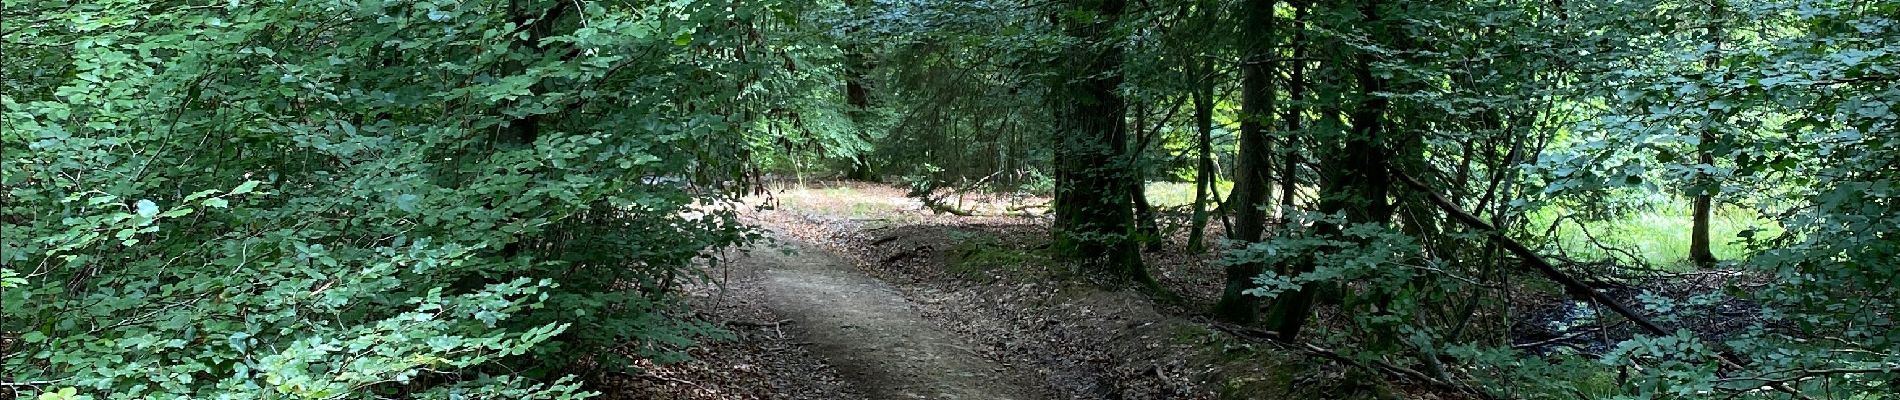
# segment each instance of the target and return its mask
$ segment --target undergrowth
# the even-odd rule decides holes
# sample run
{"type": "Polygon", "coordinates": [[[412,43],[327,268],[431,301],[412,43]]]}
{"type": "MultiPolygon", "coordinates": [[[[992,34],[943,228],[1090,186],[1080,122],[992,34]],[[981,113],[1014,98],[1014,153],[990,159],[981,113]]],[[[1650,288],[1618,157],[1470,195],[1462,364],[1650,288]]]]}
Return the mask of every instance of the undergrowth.
{"type": "Polygon", "coordinates": [[[954,231],[949,235],[954,245],[948,252],[946,271],[969,278],[978,278],[994,275],[998,273],[1012,275],[1022,272],[1025,265],[1048,263],[1050,257],[1039,250],[1005,242],[982,232],[954,231]]]}

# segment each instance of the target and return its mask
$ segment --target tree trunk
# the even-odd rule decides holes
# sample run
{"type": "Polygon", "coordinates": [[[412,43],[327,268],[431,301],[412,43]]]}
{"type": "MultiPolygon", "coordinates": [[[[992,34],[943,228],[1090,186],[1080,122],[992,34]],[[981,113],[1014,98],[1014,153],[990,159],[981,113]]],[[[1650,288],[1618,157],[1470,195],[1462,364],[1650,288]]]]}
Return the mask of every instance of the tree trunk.
{"type": "MultiPolygon", "coordinates": [[[[1703,269],[1713,267],[1718,261],[1712,253],[1710,228],[1714,194],[1719,191],[1719,184],[1705,172],[1699,172],[1693,190],[1692,228],[1689,255],[1692,262],[1703,269]]],[[[1723,12],[1723,0],[1711,0],[1708,33],[1713,49],[1704,59],[1705,74],[1714,74],[1720,66],[1723,37],[1721,20],[1723,12]]],[[[1712,110],[1700,133],[1700,142],[1697,146],[1698,162],[1702,165],[1713,166],[1715,161],[1712,149],[1719,139],[1718,125],[1722,122],[1723,114],[1718,110],[1712,110]]]]}
{"type": "Polygon", "coordinates": [[[1082,263],[1085,268],[1113,278],[1153,288],[1157,286],[1142,266],[1138,245],[1133,239],[1134,218],[1127,180],[1134,178],[1125,159],[1128,139],[1125,104],[1117,90],[1122,80],[1119,69],[1122,56],[1118,39],[1111,37],[1115,23],[1126,7],[1122,0],[1078,0],[1072,3],[1083,11],[1063,16],[1067,32],[1084,43],[1071,48],[1064,74],[1059,74],[1052,106],[1056,113],[1058,127],[1056,149],[1055,247],[1059,255],[1082,263]]]}
{"type": "MultiPolygon", "coordinates": [[[[1161,238],[1156,214],[1145,193],[1145,176],[1147,145],[1158,130],[1151,132],[1148,128],[1148,106],[1144,102],[1136,106],[1134,110],[1135,123],[1133,129],[1136,133],[1135,146],[1127,155],[1131,177],[1128,181],[1128,190],[1135,209],[1135,221],[1138,241],[1143,244],[1146,250],[1157,251],[1161,246],[1161,238]]],[[[1163,119],[1155,124],[1164,124],[1168,121],[1163,119]]]]}
{"type": "Polygon", "coordinates": [[[1286,106],[1286,112],[1283,118],[1286,128],[1282,135],[1280,186],[1281,226],[1286,226],[1292,218],[1283,210],[1290,210],[1295,203],[1298,185],[1297,170],[1300,157],[1297,137],[1301,135],[1306,85],[1304,81],[1305,58],[1307,53],[1306,44],[1305,26],[1308,7],[1307,1],[1293,0],[1289,3],[1294,7],[1293,36],[1291,44],[1293,61],[1289,63],[1289,73],[1288,88],[1290,104],[1286,106]]]}
{"type": "MultiPolygon", "coordinates": [[[[514,52],[539,54],[544,51],[539,48],[541,39],[549,34],[552,20],[560,18],[566,8],[566,4],[556,3],[549,9],[545,10],[534,9],[533,1],[521,0],[511,0],[509,4],[509,16],[515,24],[524,26],[523,35],[517,37],[514,44],[514,52]]],[[[541,114],[530,114],[510,121],[504,130],[506,134],[502,142],[507,145],[523,147],[532,146],[539,138],[541,131],[541,114]]],[[[503,66],[510,73],[523,73],[531,66],[519,61],[508,61],[503,66]]],[[[541,80],[533,85],[533,93],[543,93],[547,90],[541,80]]]]}
{"type": "Polygon", "coordinates": [[[1190,60],[1187,67],[1190,82],[1194,82],[1192,97],[1195,127],[1197,132],[1198,161],[1196,173],[1195,190],[1187,250],[1191,253],[1200,253],[1205,251],[1205,233],[1209,216],[1207,205],[1210,198],[1214,177],[1218,174],[1214,165],[1211,142],[1214,81],[1207,75],[1211,73],[1211,67],[1205,59],[1196,58],[1190,60]]]}
{"type": "MultiPolygon", "coordinates": [[[[1350,131],[1346,137],[1343,150],[1326,157],[1322,168],[1328,179],[1324,179],[1319,211],[1326,214],[1343,214],[1347,224],[1371,223],[1386,224],[1391,217],[1392,207],[1388,199],[1390,177],[1385,168],[1390,157],[1386,148],[1386,114],[1390,102],[1378,94],[1385,91],[1385,81],[1372,73],[1373,55],[1360,51],[1353,55],[1351,73],[1359,87],[1359,102],[1349,117],[1350,131]]],[[[1285,340],[1295,340],[1311,315],[1316,287],[1304,286],[1292,293],[1282,294],[1274,303],[1267,320],[1268,328],[1285,340]]],[[[1378,0],[1365,0],[1358,5],[1363,20],[1358,24],[1366,29],[1374,40],[1388,39],[1382,36],[1396,34],[1382,30],[1384,24],[1378,13],[1378,0]]],[[[1332,238],[1340,235],[1344,227],[1336,224],[1322,222],[1315,225],[1315,235],[1321,238],[1332,238]]],[[[1314,260],[1306,259],[1288,273],[1294,275],[1313,271],[1314,260]]]]}
{"type": "MultiPolygon", "coordinates": [[[[873,139],[863,126],[868,123],[870,101],[865,76],[869,68],[862,44],[848,40],[843,47],[845,64],[844,68],[845,94],[847,106],[846,115],[852,122],[859,140],[868,142],[873,139]]],[[[877,181],[877,174],[871,163],[869,154],[852,154],[852,163],[846,172],[846,178],[861,181],[877,181]]],[[[862,15],[863,0],[844,0],[845,5],[853,14],[862,15]]],[[[846,38],[857,38],[857,26],[847,28],[846,38]]]]}
{"type": "MultiPolygon", "coordinates": [[[[1235,231],[1229,234],[1232,239],[1247,242],[1258,242],[1263,234],[1267,215],[1265,209],[1270,189],[1268,185],[1270,172],[1273,167],[1269,161],[1271,150],[1266,131],[1273,115],[1274,101],[1270,58],[1274,57],[1272,42],[1275,0],[1247,0],[1241,28],[1246,50],[1242,52],[1241,66],[1242,78],[1241,126],[1238,161],[1235,170],[1234,198],[1231,206],[1236,216],[1235,231]]],[[[1252,280],[1264,271],[1264,264],[1257,262],[1232,263],[1225,268],[1225,289],[1214,311],[1218,317],[1235,323],[1251,323],[1257,319],[1260,298],[1243,293],[1256,286],[1252,280]]]]}

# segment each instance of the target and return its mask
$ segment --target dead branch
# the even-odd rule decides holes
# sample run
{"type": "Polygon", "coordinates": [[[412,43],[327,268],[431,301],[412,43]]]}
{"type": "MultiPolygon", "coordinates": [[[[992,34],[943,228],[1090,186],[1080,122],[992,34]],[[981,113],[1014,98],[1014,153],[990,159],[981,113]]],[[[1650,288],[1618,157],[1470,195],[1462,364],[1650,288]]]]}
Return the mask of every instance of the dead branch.
{"type": "Polygon", "coordinates": [[[681,384],[697,388],[704,388],[700,384],[690,381],[682,379],[660,376],[649,373],[634,375],[628,374],[631,376],[657,381],[681,384]]]}
{"type": "Polygon", "coordinates": [[[1782,371],[1777,373],[1792,374],[1786,377],[1778,378],[1770,378],[1765,375],[1759,376],[1725,378],[1716,380],[1716,382],[1762,382],[1768,384],[1780,384],[1797,383],[1802,380],[1825,376],[1848,374],[1871,374],[1900,372],[1900,366],[1890,366],[1883,368],[1843,368],[1782,371]]]}
{"type": "Polygon", "coordinates": [[[1650,333],[1657,335],[1669,335],[1668,331],[1614,298],[1595,290],[1582,282],[1559,270],[1544,258],[1517,241],[1506,236],[1503,232],[1464,210],[1424,184],[1397,168],[1389,168],[1393,176],[1412,189],[1424,195],[1431,202],[1455,220],[1486,235],[1492,241],[1518,257],[1532,269],[1564,287],[1565,293],[1576,297],[1580,300],[1591,301],[1606,305],[1614,311],[1650,333]]]}
{"type": "Polygon", "coordinates": [[[927,208],[935,212],[946,213],[965,217],[974,216],[974,213],[959,209],[951,205],[944,204],[941,199],[932,197],[927,194],[919,197],[920,202],[927,208]]]}
{"type": "Polygon", "coordinates": [[[1511,347],[1518,350],[1531,349],[1557,343],[1575,340],[1587,335],[1617,327],[1627,323],[1627,321],[1622,321],[1617,323],[1605,326],[1600,326],[1584,329],[1550,338],[1533,342],[1525,343],[1512,344],[1511,347]]]}

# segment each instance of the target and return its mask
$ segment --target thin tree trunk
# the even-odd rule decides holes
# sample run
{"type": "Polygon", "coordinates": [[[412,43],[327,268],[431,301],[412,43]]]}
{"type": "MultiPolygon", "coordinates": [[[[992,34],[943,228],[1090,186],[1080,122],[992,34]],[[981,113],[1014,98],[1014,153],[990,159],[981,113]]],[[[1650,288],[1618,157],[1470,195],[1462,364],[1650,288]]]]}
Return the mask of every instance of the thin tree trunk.
{"type": "MultiPolygon", "coordinates": [[[[1710,228],[1714,194],[1719,190],[1718,185],[1707,172],[1700,172],[1694,189],[1692,227],[1689,255],[1691,261],[1700,267],[1706,268],[1713,267],[1718,261],[1712,253],[1710,228]]],[[[1722,0],[1711,0],[1708,33],[1713,48],[1704,60],[1705,74],[1714,74],[1720,66],[1723,37],[1723,32],[1720,19],[1724,13],[1722,0]]],[[[1719,139],[1718,125],[1722,122],[1723,114],[1718,110],[1711,110],[1710,116],[1700,133],[1700,142],[1697,146],[1698,162],[1703,165],[1713,166],[1715,161],[1712,149],[1719,139]]]]}
{"type": "MultiPolygon", "coordinates": [[[[1145,169],[1147,146],[1154,134],[1158,134],[1158,130],[1152,134],[1148,129],[1148,104],[1139,102],[1134,109],[1135,124],[1132,129],[1136,134],[1136,145],[1131,152],[1127,153],[1129,168],[1132,178],[1128,182],[1128,190],[1135,209],[1136,236],[1148,251],[1159,250],[1161,242],[1156,214],[1145,193],[1145,169]]],[[[1155,123],[1164,124],[1168,121],[1164,119],[1155,123]]]]}
{"type": "Polygon", "coordinates": [[[1191,253],[1200,253],[1205,251],[1205,233],[1209,216],[1207,205],[1210,198],[1214,178],[1218,173],[1215,167],[1212,152],[1212,136],[1213,80],[1209,75],[1211,68],[1205,59],[1195,58],[1188,63],[1189,80],[1194,83],[1192,98],[1199,156],[1196,173],[1195,192],[1187,250],[1191,253]]]}
{"type": "MultiPolygon", "coordinates": [[[[1390,157],[1385,148],[1386,114],[1390,101],[1378,94],[1385,91],[1386,81],[1373,73],[1374,55],[1362,51],[1354,53],[1351,74],[1359,86],[1359,102],[1349,116],[1351,130],[1346,139],[1344,149],[1327,158],[1323,170],[1329,177],[1325,182],[1319,208],[1325,214],[1344,214],[1347,224],[1373,223],[1382,224],[1388,223],[1393,210],[1388,200],[1390,177],[1385,169],[1390,157]]],[[[1292,293],[1284,293],[1274,303],[1267,320],[1268,328],[1287,340],[1295,340],[1311,315],[1317,287],[1304,286],[1292,293]]],[[[1385,22],[1380,18],[1378,0],[1364,0],[1357,6],[1363,19],[1360,23],[1376,41],[1397,33],[1384,31],[1385,22]]],[[[1338,238],[1345,226],[1322,222],[1315,225],[1315,235],[1322,238],[1338,238]]],[[[1309,258],[1300,262],[1290,275],[1312,272],[1315,260],[1309,258]]]]}
{"type": "MultiPolygon", "coordinates": [[[[845,58],[844,72],[846,102],[848,107],[847,116],[853,123],[858,139],[869,142],[872,138],[864,127],[868,122],[870,102],[865,76],[869,67],[861,45],[855,42],[849,42],[844,46],[845,58]]],[[[876,172],[872,166],[869,154],[852,154],[852,164],[846,172],[848,179],[864,181],[877,181],[876,172]]],[[[846,7],[854,14],[862,15],[863,0],[844,0],[846,7]]],[[[847,28],[846,37],[856,38],[857,26],[847,28]]]]}
{"type": "Polygon", "coordinates": [[[1294,7],[1292,50],[1288,86],[1290,103],[1283,118],[1286,126],[1281,146],[1282,160],[1280,179],[1281,226],[1287,226],[1292,217],[1285,212],[1295,205],[1298,185],[1297,168],[1300,157],[1297,137],[1301,134],[1306,85],[1304,79],[1306,48],[1305,22],[1308,8],[1307,1],[1293,0],[1289,3],[1294,7]]]}

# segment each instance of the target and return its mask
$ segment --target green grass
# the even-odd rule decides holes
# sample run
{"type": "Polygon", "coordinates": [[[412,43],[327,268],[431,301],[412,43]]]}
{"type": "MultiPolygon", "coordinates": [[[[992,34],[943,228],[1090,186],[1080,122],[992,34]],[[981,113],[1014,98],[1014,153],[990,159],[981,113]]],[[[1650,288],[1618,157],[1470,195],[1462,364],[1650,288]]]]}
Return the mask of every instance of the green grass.
{"type": "MultiPolygon", "coordinates": [[[[1570,255],[1587,261],[1606,260],[1610,254],[1590,243],[1590,235],[1607,246],[1628,251],[1647,264],[1674,271],[1692,270],[1693,266],[1688,260],[1689,237],[1692,223],[1689,202],[1685,199],[1671,198],[1642,211],[1604,221],[1585,221],[1589,236],[1575,222],[1567,221],[1554,233],[1556,245],[1570,255]]],[[[1782,228],[1772,220],[1764,219],[1753,209],[1730,206],[1717,207],[1711,220],[1712,252],[1721,260],[1739,260],[1749,256],[1750,252],[1739,240],[1737,234],[1749,228],[1761,229],[1758,238],[1782,234],[1782,228]]],[[[1179,207],[1191,205],[1194,198],[1194,184],[1190,182],[1151,182],[1144,187],[1149,200],[1156,207],[1179,207]]],[[[1571,214],[1570,210],[1553,207],[1539,211],[1531,216],[1529,229],[1538,236],[1559,216],[1571,214]]],[[[1232,190],[1232,182],[1221,181],[1216,183],[1217,193],[1224,195],[1232,190]]]]}
{"type": "MultiPolygon", "coordinates": [[[[1605,260],[1611,255],[1589,242],[1592,235],[1604,245],[1628,251],[1650,265],[1674,271],[1686,271],[1695,269],[1688,257],[1692,221],[1688,201],[1680,199],[1674,199],[1646,210],[1606,221],[1585,221],[1582,227],[1568,219],[1554,233],[1556,245],[1572,256],[1587,260],[1605,260]],[[1588,228],[1588,236],[1583,229],[1588,228]]],[[[1752,209],[1724,206],[1716,209],[1711,218],[1711,251],[1720,260],[1737,260],[1749,257],[1750,251],[1739,241],[1738,233],[1751,228],[1760,229],[1759,236],[1781,235],[1782,228],[1772,220],[1765,219],[1752,209]]],[[[1529,229],[1540,234],[1556,219],[1572,211],[1553,207],[1531,215],[1529,229]]]]}
{"type": "MultiPolygon", "coordinates": [[[[1195,196],[1195,184],[1191,182],[1150,182],[1145,187],[1145,193],[1151,205],[1158,207],[1180,207],[1191,206],[1195,196]]],[[[1233,185],[1232,181],[1216,181],[1214,187],[1217,196],[1224,196],[1232,190],[1233,185]]],[[[1214,207],[1210,201],[1209,208],[1214,207]]]]}

